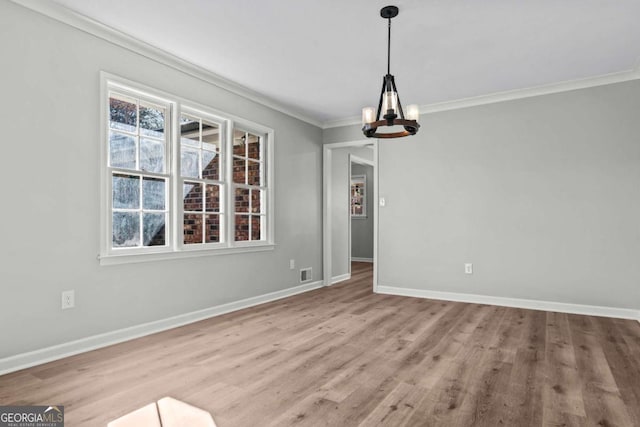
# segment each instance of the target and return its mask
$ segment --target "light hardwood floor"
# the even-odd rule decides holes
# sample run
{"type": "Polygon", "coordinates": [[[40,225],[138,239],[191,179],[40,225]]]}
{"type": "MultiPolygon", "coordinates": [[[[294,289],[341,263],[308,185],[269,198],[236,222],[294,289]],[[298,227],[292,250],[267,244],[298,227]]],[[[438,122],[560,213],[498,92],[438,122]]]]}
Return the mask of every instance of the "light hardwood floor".
{"type": "Polygon", "coordinates": [[[640,323],[614,319],[372,294],[371,264],[355,263],[351,281],[65,359],[0,377],[0,404],[65,404],[66,426],[104,426],[108,421],[168,395],[211,412],[219,427],[243,426],[432,426],[640,426],[640,323]]]}

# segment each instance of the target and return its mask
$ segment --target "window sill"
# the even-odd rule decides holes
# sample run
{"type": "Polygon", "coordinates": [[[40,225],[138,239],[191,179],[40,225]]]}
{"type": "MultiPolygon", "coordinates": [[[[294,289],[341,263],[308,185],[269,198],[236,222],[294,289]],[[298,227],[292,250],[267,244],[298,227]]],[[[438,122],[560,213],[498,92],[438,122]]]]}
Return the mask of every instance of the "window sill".
{"type": "Polygon", "coordinates": [[[137,263],[159,261],[183,259],[210,256],[269,251],[275,249],[275,244],[263,244],[257,245],[248,245],[238,246],[231,248],[193,250],[174,251],[158,252],[154,253],[120,254],[100,255],[98,258],[101,266],[137,263]]]}

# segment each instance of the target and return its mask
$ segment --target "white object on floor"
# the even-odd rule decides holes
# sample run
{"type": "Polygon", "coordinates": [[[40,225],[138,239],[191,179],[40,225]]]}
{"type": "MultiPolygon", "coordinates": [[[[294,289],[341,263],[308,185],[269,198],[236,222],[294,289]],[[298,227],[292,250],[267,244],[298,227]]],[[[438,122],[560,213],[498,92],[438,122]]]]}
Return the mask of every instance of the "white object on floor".
{"type": "Polygon", "coordinates": [[[162,427],[159,417],[156,403],[152,403],[143,407],[121,417],[109,423],[107,427],[162,427]]]}
{"type": "Polygon", "coordinates": [[[169,397],[161,398],[157,403],[158,409],[163,427],[217,427],[211,415],[206,411],[169,397]]]}
{"type": "Polygon", "coordinates": [[[170,397],[161,398],[157,403],[152,403],[123,416],[109,423],[107,427],[217,427],[211,415],[206,411],[170,397]]]}

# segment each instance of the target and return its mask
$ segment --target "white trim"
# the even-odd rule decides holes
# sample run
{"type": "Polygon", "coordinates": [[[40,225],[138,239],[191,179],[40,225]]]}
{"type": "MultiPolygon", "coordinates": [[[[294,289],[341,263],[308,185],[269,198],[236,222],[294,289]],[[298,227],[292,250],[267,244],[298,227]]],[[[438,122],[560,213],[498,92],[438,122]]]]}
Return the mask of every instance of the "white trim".
{"type": "Polygon", "coordinates": [[[169,67],[227,91],[315,126],[322,128],[322,122],[311,117],[299,110],[286,106],[278,101],[223,77],[201,67],[179,58],[172,54],[123,33],[115,29],[69,9],[55,2],[44,0],[10,0],[14,3],[99,38],[151,60],[169,67]]]}
{"type": "Polygon", "coordinates": [[[325,121],[323,124],[322,129],[328,129],[359,124],[360,126],[362,123],[360,116],[350,116],[345,118],[333,120],[325,121]]]}
{"type": "Polygon", "coordinates": [[[345,281],[350,280],[351,276],[351,273],[347,273],[342,275],[336,276],[331,278],[331,285],[341,282],[345,281]]]}
{"type": "Polygon", "coordinates": [[[373,263],[373,258],[367,258],[355,257],[351,257],[351,261],[354,262],[360,262],[373,263]]]}
{"type": "Polygon", "coordinates": [[[444,292],[388,286],[378,286],[377,293],[384,294],[442,300],[468,303],[485,304],[528,309],[585,315],[599,316],[617,318],[640,320],[640,310],[602,306],[598,306],[575,304],[536,300],[502,297],[472,294],[444,292]]]}
{"type": "MultiPolygon", "coordinates": [[[[351,262],[350,262],[352,254],[352,227],[351,220],[353,216],[351,212],[351,187],[353,183],[352,178],[352,155],[350,152],[348,155],[348,167],[347,180],[348,182],[347,187],[348,189],[346,193],[347,195],[347,222],[346,220],[347,228],[347,234],[348,240],[347,253],[348,253],[347,257],[348,272],[350,276],[351,272],[351,262]]],[[[366,211],[366,175],[364,176],[365,188],[365,213],[366,211]]],[[[366,220],[366,212],[364,218],[366,220]]],[[[363,219],[362,215],[360,218],[363,219]]]]}
{"type": "MultiPolygon", "coordinates": [[[[364,215],[355,216],[351,214],[351,193],[349,190],[349,202],[348,200],[349,210],[348,228],[349,246],[348,250],[349,256],[349,273],[351,273],[351,261],[357,260],[352,255],[352,225],[351,220],[368,220],[368,214],[366,209],[366,205],[368,202],[366,195],[367,187],[369,185],[375,185],[373,182],[367,184],[366,175],[359,175],[356,177],[364,177],[365,187],[365,198],[364,215]]],[[[372,160],[365,159],[349,153],[349,180],[350,178],[349,188],[351,188],[353,176],[352,165],[354,163],[366,166],[370,166],[375,170],[375,162],[372,160]]],[[[365,147],[375,147],[370,144],[365,147]]],[[[369,262],[373,263],[372,257],[369,262]]]]}
{"type": "MultiPolygon", "coordinates": [[[[350,158],[352,163],[356,163],[356,164],[372,166],[372,168],[375,164],[375,161],[359,157],[355,155],[351,154],[350,153],[350,158]]],[[[373,145],[369,145],[365,147],[373,149],[373,145]]]]}
{"type": "Polygon", "coordinates": [[[361,140],[347,141],[343,142],[329,143],[323,145],[323,148],[332,149],[336,148],[355,147],[362,147],[371,145],[375,145],[377,139],[363,139],[361,140]]]}
{"type": "MultiPolygon", "coordinates": [[[[373,146],[373,169],[374,181],[373,186],[374,199],[378,200],[378,169],[377,165],[378,157],[378,139],[365,139],[359,140],[324,144],[323,147],[323,278],[325,286],[332,285],[332,254],[331,250],[332,240],[331,232],[332,228],[332,222],[330,213],[332,208],[331,195],[332,197],[331,187],[332,179],[331,175],[332,167],[332,150],[337,148],[352,147],[358,147],[373,146]]],[[[374,228],[373,290],[376,290],[378,277],[377,270],[377,263],[378,209],[378,204],[374,202],[374,210],[373,214],[374,228]]],[[[350,267],[350,242],[347,262],[350,267]]],[[[350,219],[348,223],[350,227],[350,219]]]]}
{"type": "Polygon", "coordinates": [[[330,282],[332,267],[332,257],[331,245],[332,239],[331,234],[332,226],[332,222],[330,213],[331,205],[329,198],[331,195],[330,184],[331,186],[331,173],[332,151],[326,147],[323,147],[323,278],[324,286],[330,286],[330,282]]]}
{"type": "Polygon", "coordinates": [[[100,113],[99,124],[99,155],[100,187],[99,192],[100,196],[99,205],[100,210],[99,215],[99,222],[100,226],[99,235],[99,249],[97,257],[99,260],[102,254],[108,254],[110,246],[109,244],[110,238],[109,231],[111,227],[111,220],[108,215],[111,215],[111,196],[108,189],[112,186],[107,178],[108,161],[109,155],[108,138],[105,130],[108,125],[108,121],[107,117],[109,113],[105,101],[108,97],[109,92],[107,75],[101,71],[100,74],[100,105],[99,109],[100,113]]]}
{"type": "Polygon", "coordinates": [[[323,286],[322,280],[297,286],[204,309],[130,327],[88,337],[65,343],[0,359],[0,376],[5,374],[104,347],[167,330],[228,313],[262,304],[317,289],[323,286]]]}
{"type": "MultiPolygon", "coordinates": [[[[349,218],[347,222],[349,238],[349,274],[351,274],[351,261],[357,261],[364,258],[355,258],[352,256],[353,240],[352,242],[353,232],[351,222],[351,220],[364,220],[368,219],[367,205],[368,201],[366,194],[368,185],[376,185],[372,182],[368,184],[366,175],[355,175],[355,177],[363,177],[365,184],[365,198],[364,215],[359,215],[357,216],[351,215],[351,190],[349,190],[349,201],[347,202],[349,206],[349,218]]],[[[351,188],[354,176],[352,169],[353,163],[364,166],[370,166],[375,169],[375,162],[371,160],[356,156],[356,155],[349,153],[349,188],[351,188]]],[[[363,261],[373,263],[373,258],[365,258],[369,261],[363,261]]],[[[374,146],[368,145],[365,147],[372,147],[374,146]]]]}
{"type": "MultiPolygon", "coordinates": [[[[426,114],[471,107],[508,101],[551,94],[606,85],[640,79],[640,65],[631,70],[580,79],[566,81],[526,88],[498,92],[472,97],[431,104],[426,104],[419,107],[420,114],[426,114]]],[[[323,122],[322,128],[325,129],[361,124],[361,116],[352,116],[347,118],[323,122]]]]}
{"type": "Polygon", "coordinates": [[[270,251],[275,249],[275,244],[261,244],[253,246],[240,246],[228,247],[217,249],[197,249],[191,250],[187,249],[179,251],[167,251],[155,253],[139,253],[135,254],[129,253],[121,255],[98,256],[99,261],[101,266],[139,263],[144,262],[160,261],[210,256],[247,253],[252,252],[257,252],[270,251]]]}
{"type": "Polygon", "coordinates": [[[378,140],[373,147],[373,158],[374,162],[373,175],[374,184],[373,189],[373,262],[373,292],[377,292],[378,286],[378,257],[379,221],[379,149],[378,140]]]}

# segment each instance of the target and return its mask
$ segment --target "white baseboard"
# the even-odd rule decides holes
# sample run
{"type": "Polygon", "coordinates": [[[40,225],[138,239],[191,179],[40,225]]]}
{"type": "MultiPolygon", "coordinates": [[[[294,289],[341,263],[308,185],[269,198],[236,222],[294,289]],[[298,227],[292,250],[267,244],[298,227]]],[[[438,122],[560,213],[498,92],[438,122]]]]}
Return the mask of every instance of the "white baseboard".
{"type": "Polygon", "coordinates": [[[277,291],[184,314],[93,336],[29,352],[0,359],[0,375],[5,374],[85,352],[163,331],[213,317],[313,290],[324,286],[321,280],[277,291]]]}
{"type": "Polygon", "coordinates": [[[331,285],[344,281],[348,280],[351,278],[351,274],[349,273],[347,273],[342,275],[336,276],[331,278],[331,282],[330,283],[331,285]]]}
{"type": "Polygon", "coordinates": [[[388,286],[378,286],[376,293],[413,297],[460,302],[493,305],[538,310],[576,314],[628,319],[631,319],[640,321],[640,310],[600,306],[574,304],[534,300],[489,296],[473,294],[455,293],[444,292],[388,286]]]}
{"type": "Polygon", "coordinates": [[[354,262],[362,262],[373,263],[373,258],[365,258],[355,257],[351,257],[351,261],[354,262]]]}

